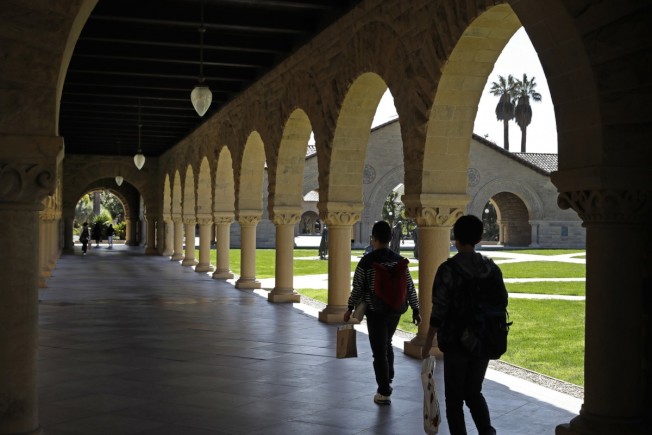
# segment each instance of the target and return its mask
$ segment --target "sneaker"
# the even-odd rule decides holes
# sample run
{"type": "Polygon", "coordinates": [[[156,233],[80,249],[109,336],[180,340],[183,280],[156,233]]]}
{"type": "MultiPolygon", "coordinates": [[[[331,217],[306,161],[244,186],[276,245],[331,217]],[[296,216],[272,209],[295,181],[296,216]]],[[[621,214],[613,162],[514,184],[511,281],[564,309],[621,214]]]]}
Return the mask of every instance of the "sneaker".
{"type": "Polygon", "coordinates": [[[376,393],[374,396],[374,401],[376,404],[383,405],[387,405],[391,404],[391,401],[390,396],[386,396],[379,394],[381,393],[376,393]]]}

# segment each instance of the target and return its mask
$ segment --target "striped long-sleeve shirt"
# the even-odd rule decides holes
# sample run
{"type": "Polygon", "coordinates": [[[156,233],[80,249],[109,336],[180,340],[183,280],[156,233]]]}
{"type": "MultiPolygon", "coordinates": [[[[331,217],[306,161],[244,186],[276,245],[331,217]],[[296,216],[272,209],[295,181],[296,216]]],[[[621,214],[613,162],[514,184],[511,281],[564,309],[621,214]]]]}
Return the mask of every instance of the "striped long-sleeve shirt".
{"type": "MultiPolygon", "coordinates": [[[[387,248],[382,248],[373,251],[363,257],[358,264],[354,274],[351,293],[348,302],[348,308],[352,310],[363,300],[367,303],[367,310],[376,311],[372,296],[374,286],[375,274],[374,263],[382,263],[392,267],[404,258],[387,248]]],[[[419,302],[414,284],[408,269],[406,269],[407,279],[407,297],[408,303],[415,313],[419,313],[419,302]]]]}

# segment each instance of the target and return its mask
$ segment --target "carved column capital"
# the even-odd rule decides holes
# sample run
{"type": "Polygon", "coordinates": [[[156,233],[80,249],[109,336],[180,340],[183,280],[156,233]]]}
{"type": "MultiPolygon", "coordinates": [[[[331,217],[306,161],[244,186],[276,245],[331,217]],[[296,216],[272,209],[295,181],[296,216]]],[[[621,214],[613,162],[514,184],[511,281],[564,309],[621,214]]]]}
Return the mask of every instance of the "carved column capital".
{"type": "Polygon", "coordinates": [[[171,221],[176,224],[178,224],[183,223],[183,219],[179,216],[172,216],[171,221]]]}
{"type": "Polygon", "coordinates": [[[41,210],[44,205],[40,202],[47,196],[53,194],[57,183],[56,171],[57,167],[57,157],[63,148],[63,141],[61,137],[47,136],[0,136],[0,207],[20,208],[35,210],[41,210]]]}
{"type": "Polygon", "coordinates": [[[361,213],[357,212],[349,211],[327,211],[329,212],[320,213],[320,216],[328,226],[351,226],[358,222],[361,217],[361,213]]]}
{"type": "Polygon", "coordinates": [[[197,223],[201,225],[209,225],[213,224],[213,218],[210,216],[202,216],[197,218],[197,223]]]}
{"type": "Polygon", "coordinates": [[[193,217],[183,217],[182,220],[183,224],[188,225],[193,225],[197,223],[197,219],[193,217]]]}
{"type": "Polygon", "coordinates": [[[415,207],[406,207],[406,215],[414,219],[419,226],[440,227],[452,227],[456,220],[464,214],[463,208],[439,207],[426,207],[419,206],[415,207]]]}
{"type": "Polygon", "coordinates": [[[214,219],[215,224],[220,225],[229,225],[234,222],[234,217],[231,213],[231,215],[219,215],[215,214],[214,219]]]}
{"type": "Polygon", "coordinates": [[[402,200],[405,205],[405,211],[407,216],[413,218],[419,226],[440,227],[451,227],[459,217],[463,215],[465,207],[468,202],[468,198],[466,195],[452,194],[422,194],[420,195],[403,195],[402,200]]]}
{"type": "Polygon", "coordinates": [[[282,210],[280,211],[274,211],[272,215],[272,222],[276,225],[295,225],[300,221],[301,217],[301,210],[282,210]]]}
{"type": "Polygon", "coordinates": [[[364,207],[362,204],[336,202],[330,201],[332,202],[320,203],[318,204],[319,214],[320,218],[328,225],[333,226],[351,226],[358,222],[361,218],[362,211],[364,207]]]}
{"type": "Polygon", "coordinates": [[[652,191],[615,189],[593,189],[559,193],[557,202],[561,209],[574,209],[585,224],[609,223],[632,224],[649,224],[649,220],[652,215],[652,191]]]}
{"type": "Polygon", "coordinates": [[[261,218],[261,213],[251,213],[251,214],[244,212],[240,212],[237,216],[238,223],[242,226],[256,226],[259,222],[261,218]]]}

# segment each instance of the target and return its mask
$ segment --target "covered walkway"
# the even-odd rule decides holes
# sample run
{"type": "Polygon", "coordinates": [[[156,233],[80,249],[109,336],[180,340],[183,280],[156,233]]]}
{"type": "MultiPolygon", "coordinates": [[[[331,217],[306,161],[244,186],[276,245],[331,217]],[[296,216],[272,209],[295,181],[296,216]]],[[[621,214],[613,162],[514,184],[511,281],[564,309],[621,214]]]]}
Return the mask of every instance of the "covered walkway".
{"type": "MultiPolygon", "coordinates": [[[[169,262],[168,257],[144,256],[142,248],[122,246],[94,249],[83,258],[77,245],[75,255],[62,256],[40,296],[39,399],[41,425],[46,435],[87,434],[172,434],[422,434],[420,362],[396,351],[396,377],[391,407],[379,407],[371,401],[375,388],[368,341],[363,333],[358,333],[358,359],[335,359],[335,326],[318,322],[310,308],[300,304],[273,304],[253,291],[236,289],[232,284],[169,262]]],[[[581,401],[490,369],[484,390],[499,434],[552,434],[560,421],[568,421],[578,412],[581,401]]],[[[438,366],[440,400],[443,406],[442,364],[438,366]]],[[[449,434],[444,421],[440,434],[449,434]]]]}

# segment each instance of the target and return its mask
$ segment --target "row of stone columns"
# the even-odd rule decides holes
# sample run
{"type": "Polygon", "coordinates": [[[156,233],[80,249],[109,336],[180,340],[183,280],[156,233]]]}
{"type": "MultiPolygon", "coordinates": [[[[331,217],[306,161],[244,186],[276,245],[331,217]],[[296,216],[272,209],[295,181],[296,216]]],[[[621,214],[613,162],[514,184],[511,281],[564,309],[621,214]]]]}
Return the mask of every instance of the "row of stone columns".
{"type": "Polygon", "coordinates": [[[39,288],[46,287],[46,281],[51,275],[55,267],[57,260],[61,253],[60,238],[60,226],[61,218],[60,214],[53,210],[45,210],[39,213],[39,288]]]}

